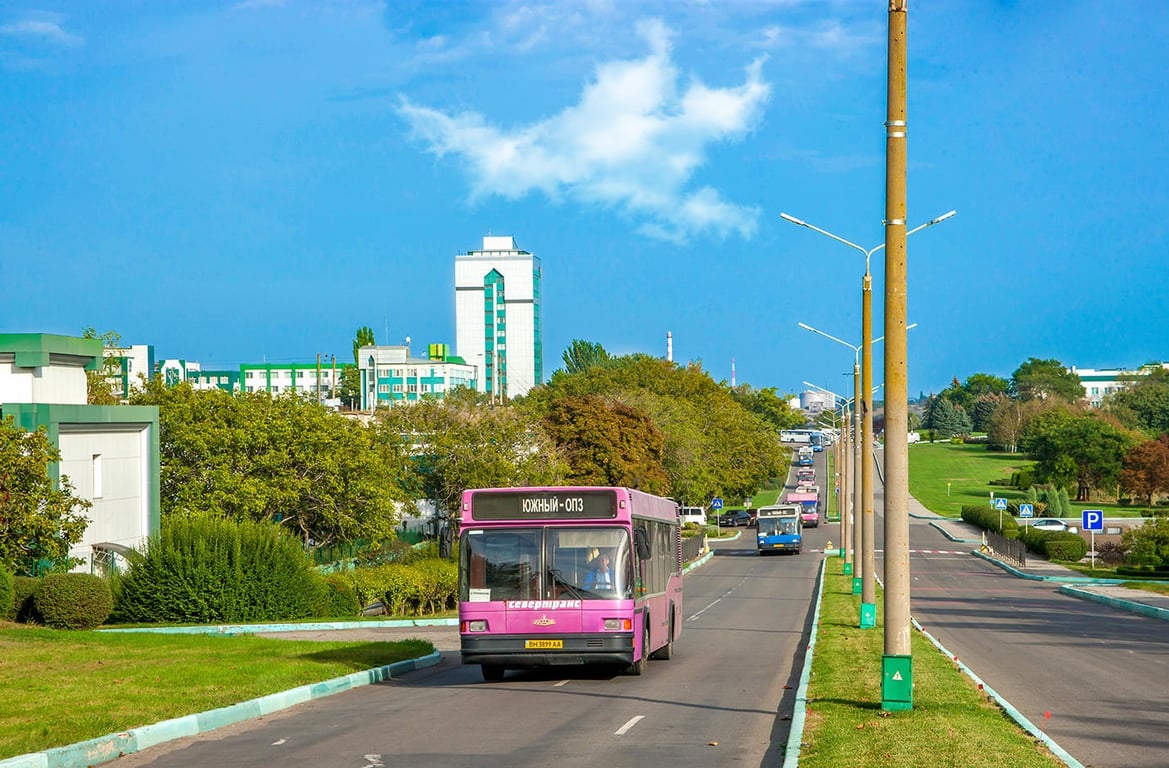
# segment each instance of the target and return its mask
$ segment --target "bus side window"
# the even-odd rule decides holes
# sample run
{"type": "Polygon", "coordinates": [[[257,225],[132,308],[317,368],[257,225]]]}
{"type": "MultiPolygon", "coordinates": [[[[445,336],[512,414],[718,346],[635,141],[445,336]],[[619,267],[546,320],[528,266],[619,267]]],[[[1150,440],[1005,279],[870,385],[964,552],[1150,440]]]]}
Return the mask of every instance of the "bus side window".
{"type": "Polygon", "coordinates": [[[634,529],[634,545],[639,560],[650,560],[652,553],[649,538],[645,527],[641,526],[634,529]]]}

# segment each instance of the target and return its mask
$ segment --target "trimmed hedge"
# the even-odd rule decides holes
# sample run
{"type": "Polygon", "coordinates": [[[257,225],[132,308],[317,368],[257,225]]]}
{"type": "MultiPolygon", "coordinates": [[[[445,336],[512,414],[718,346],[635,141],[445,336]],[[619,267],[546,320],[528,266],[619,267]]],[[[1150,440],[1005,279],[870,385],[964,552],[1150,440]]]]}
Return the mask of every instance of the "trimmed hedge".
{"type": "Polygon", "coordinates": [[[339,574],[331,574],[324,577],[321,592],[317,615],[323,617],[351,617],[356,616],[362,611],[352,581],[339,574]]]}
{"type": "Polygon", "coordinates": [[[147,623],[188,623],[205,624],[286,621],[318,616],[325,587],[300,542],[272,523],[231,520],[207,516],[187,517],[169,516],[164,518],[160,535],[151,541],[144,554],[133,557],[128,572],[121,578],[118,599],[114,615],[118,622],[147,623]]]}
{"type": "Polygon", "coordinates": [[[47,626],[58,629],[86,630],[99,626],[109,617],[113,608],[113,599],[109,584],[102,578],[94,574],[78,573],[57,573],[45,577],[35,595],[35,606],[47,626]]]}
{"type": "Polygon", "coordinates": [[[1038,531],[1029,528],[1020,537],[1030,550],[1046,557],[1050,560],[1059,560],[1076,562],[1083,558],[1088,552],[1088,543],[1080,535],[1066,531],[1038,531]]]}
{"type": "Polygon", "coordinates": [[[357,569],[344,575],[351,579],[360,604],[364,606],[380,600],[390,615],[404,615],[408,613],[415,615],[431,614],[457,608],[458,568],[453,561],[440,558],[426,558],[417,560],[408,565],[395,563],[357,569]]]}
{"type": "Polygon", "coordinates": [[[999,533],[1007,538],[1017,538],[1019,534],[1019,527],[1013,516],[1012,504],[1008,506],[1008,510],[1001,512],[989,506],[971,505],[964,505],[961,510],[961,519],[983,529],[999,533]],[[1000,517],[1002,522],[1002,528],[1000,529],[1000,517]]]}
{"type": "Polygon", "coordinates": [[[14,600],[12,615],[15,621],[23,623],[40,623],[42,619],[36,610],[35,601],[35,596],[44,577],[16,576],[13,582],[14,600]]]}

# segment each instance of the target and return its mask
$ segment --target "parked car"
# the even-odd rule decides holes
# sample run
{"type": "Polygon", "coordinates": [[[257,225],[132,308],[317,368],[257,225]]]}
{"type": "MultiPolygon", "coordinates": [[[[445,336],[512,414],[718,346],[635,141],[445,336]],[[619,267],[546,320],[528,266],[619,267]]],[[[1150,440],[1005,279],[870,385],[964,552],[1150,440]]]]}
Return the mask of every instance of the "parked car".
{"type": "Polygon", "coordinates": [[[922,440],[919,432],[913,431],[909,431],[907,437],[907,442],[910,444],[918,443],[922,440]]]}
{"type": "Polygon", "coordinates": [[[749,526],[751,521],[751,513],[745,510],[735,510],[726,512],[719,517],[719,525],[726,527],[749,526]]]}
{"type": "Polygon", "coordinates": [[[1052,518],[1039,518],[1030,523],[1031,527],[1037,530],[1048,531],[1066,531],[1070,528],[1063,520],[1052,518]]]}

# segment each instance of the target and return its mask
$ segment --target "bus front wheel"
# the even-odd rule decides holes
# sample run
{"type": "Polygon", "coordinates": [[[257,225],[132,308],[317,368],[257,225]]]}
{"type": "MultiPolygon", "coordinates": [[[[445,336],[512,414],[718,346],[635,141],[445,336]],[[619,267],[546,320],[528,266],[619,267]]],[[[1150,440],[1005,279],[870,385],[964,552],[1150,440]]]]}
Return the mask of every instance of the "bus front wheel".
{"type": "Polygon", "coordinates": [[[670,660],[672,656],[674,633],[674,612],[671,608],[668,639],[665,645],[654,652],[652,658],[656,660],[670,660]]]}
{"type": "Polygon", "coordinates": [[[640,658],[628,667],[628,673],[633,676],[639,676],[644,674],[647,668],[650,653],[649,649],[650,643],[649,619],[648,615],[644,618],[645,624],[643,631],[642,652],[640,658]]]}

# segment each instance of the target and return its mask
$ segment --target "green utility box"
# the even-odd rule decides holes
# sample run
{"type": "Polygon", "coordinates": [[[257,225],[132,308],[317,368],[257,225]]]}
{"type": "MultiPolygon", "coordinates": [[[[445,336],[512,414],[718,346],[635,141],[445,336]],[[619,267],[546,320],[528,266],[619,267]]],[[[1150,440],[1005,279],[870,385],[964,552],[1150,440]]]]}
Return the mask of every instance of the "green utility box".
{"type": "MultiPolygon", "coordinates": [[[[851,575],[853,570],[852,563],[845,562],[843,566],[843,575],[851,575]]],[[[842,557],[843,555],[843,549],[842,551],[842,557]]]]}
{"type": "Polygon", "coordinates": [[[871,629],[876,627],[876,607],[875,603],[862,603],[860,609],[860,629],[871,629]]]}
{"type": "Polygon", "coordinates": [[[882,660],[882,697],[881,710],[886,711],[903,711],[912,709],[912,657],[899,655],[883,655],[882,660]]]}
{"type": "Polygon", "coordinates": [[[862,578],[854,575],[852,581],[852,595],[860,595],[862,591],[862,578]]]}

